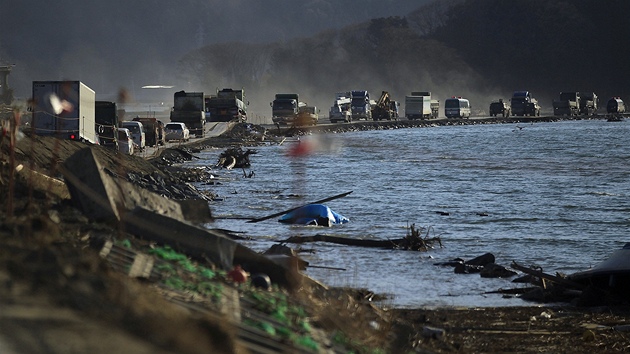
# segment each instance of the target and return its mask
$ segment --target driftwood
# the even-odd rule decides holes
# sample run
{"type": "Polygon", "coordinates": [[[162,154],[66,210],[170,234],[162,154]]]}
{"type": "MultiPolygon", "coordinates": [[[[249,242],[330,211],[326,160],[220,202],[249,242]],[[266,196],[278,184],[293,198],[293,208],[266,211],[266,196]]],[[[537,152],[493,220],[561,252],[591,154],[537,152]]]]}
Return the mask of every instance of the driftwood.
{"type": "Polygon", "coordinates": [[[433,248],[433,244],[437,242],[442,248],[441,239],[438,237],[429,238],[429,237],[422,238],[418,229],[417,231],[412,223],[409,235],[403,238],[384,240],[376,240],[354,239],[318,234],[314,236],[294,236],[280,242],[287,243],[325,242],[353,246],[392,249],[423,251],[433,248]]]}
{"type": "Polygon", "coordinates": [[[538,277],[542,279],[545,279],[572,289],[583,289],[585,286],[579,283],[577,283],[567,279],[549,274],[547,274],[541,271],[522,266],[513,261],[511,267],[524,273],[538,277]]]}
{"type": "Polygon", "coordinates": [[[256,150],[248,149],[245,151],[240,147],[238,148],[230,148],[226,150],[220,154],[219,159],[216,166],[228,169],[239,168],[248,168],[252,165],[250,165],[249,155],[258,153],[256,150]]]}

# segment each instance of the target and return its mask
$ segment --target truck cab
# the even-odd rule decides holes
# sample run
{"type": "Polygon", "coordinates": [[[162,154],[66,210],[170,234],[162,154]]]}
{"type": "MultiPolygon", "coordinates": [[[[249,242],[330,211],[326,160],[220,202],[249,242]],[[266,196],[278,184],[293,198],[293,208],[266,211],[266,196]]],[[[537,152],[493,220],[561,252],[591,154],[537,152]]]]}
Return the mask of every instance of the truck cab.
{"type": "Polygon", "coordinates": [[[276,94],[275,99],[271,102],[272,114],[272,120],[274,124],[279,124],[287,125],[290,123],[294,123],[298,116],[300,107],[298,94],[276,94]]]}
{"type": "Polygon", "coordinates": [[[514,91],[513,95],[510,101],[511,103],[511,110],[513,116],[540,116],[540,107],[537,100],[530,95],[532,94],[528,91],[514,91]]]}
{"type": "Polygon", "coordinates": [[[370,99],[368,91],[362,90],[357,91],[351,91],[351,109],[352,119],[364,119],[368,120],[372,118],[370,99]]]}
{"type": "Polygon", "coordinates": [[[301,126],[306,125],[316,125],[318,121],[319,115],[319,111],[316,106],[310,106],[306,105],[299,108],[297,124],[301,126]]]}
{"type": "Polygon", "coordinates": [[[498,99],[500,100],[495,101],[490,104],[489,111],[490,116],[495,116],[500,115],[504,117],[509,117],[511,108],[510,107],[503,99],[498,99]]]}
{"type": "Polygon", "coordinates": [[[184,123],[190,129],[190,133],[195,135],[195,137],[203,137],[205,133],[206,112],[205,105],[205,100],[203,92],[191,92],[179,91],[174,93],[174,105],[170,115],[170,121],[184,123]]]}
{"type": "Polygon", "coordinates": [[[335,101],[329,111],[329,119],[331,123],[335,123],[340,121],[345,122],[352,122],[351,108],[351,104],[350,93],[337,93],[335,101]]]}
{"type": "Polygon", "coordinates": [[[559,116],[577,116],[580,112],[581,100],[579,92],[561,92],[558,100],[554,100],[553,103],[554,115],[559,116]]]}

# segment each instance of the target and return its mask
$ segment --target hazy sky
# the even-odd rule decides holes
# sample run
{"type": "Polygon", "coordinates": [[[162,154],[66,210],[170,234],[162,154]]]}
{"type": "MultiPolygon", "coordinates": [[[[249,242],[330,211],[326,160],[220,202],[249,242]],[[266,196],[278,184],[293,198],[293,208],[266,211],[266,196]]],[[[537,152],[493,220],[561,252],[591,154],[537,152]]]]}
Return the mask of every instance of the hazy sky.
{"type": "Polygon", "coordinates": [[[179,58],[190,51],[208,44],[227,42],[265,42],[282,41],[297,37],[309,36],[329,28],[337,28],[379,17],[404,16],[428,0],[233,0],[229,1],[211,0],[192,0],[184,2],[161,0],[146,1],[90,0],[79,2],[68,0],[49,1],[31,0],[0,0],[4,28],[0,33],[0,62],[16,64],[8,81],[16,97],[30,97],[32,80],[82,80],[104,99],[114,99],[119,88],[124,87],[140,97],[144,92],[138,88],[152,84],[172,84],[174,69],[179,58]]]}

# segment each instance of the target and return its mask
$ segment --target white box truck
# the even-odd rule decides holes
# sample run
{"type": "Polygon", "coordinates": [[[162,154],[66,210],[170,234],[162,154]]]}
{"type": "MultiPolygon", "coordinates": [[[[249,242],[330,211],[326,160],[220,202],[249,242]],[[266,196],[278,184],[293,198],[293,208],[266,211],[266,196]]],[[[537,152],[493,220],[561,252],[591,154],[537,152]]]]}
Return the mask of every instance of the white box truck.
{"type": "Polygon", "coordinates": [[[411,95],[405,96],[405,114],[406,118],[410,120],[419,119],[426,119],[432,117],[431,96],[431,92],[411,92],[411,95]]]}
{"type": "Polygon", "coordinates": [[[65,139],[83,141],[98,144],[95,117],[95,92],[83,83],[79,81],[33,81],[32,129],[36,135],[53,136],[65,139]]]}

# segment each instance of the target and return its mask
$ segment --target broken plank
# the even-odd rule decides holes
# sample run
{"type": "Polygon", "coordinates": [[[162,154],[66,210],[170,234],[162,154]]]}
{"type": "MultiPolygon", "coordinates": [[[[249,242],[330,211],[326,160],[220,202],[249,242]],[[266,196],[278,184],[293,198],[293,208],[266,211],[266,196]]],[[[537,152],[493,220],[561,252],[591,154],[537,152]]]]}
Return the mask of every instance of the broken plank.
{"type": "Polygon", "coordinates": [[[524,273],[535,276],[540,277],[538,278],[549,280],[556,283],[575,289],[583,289],[584,285],[574,282],[570,280],[549,274],[520,265],[513,261],[511,267],[524,273]]]}

